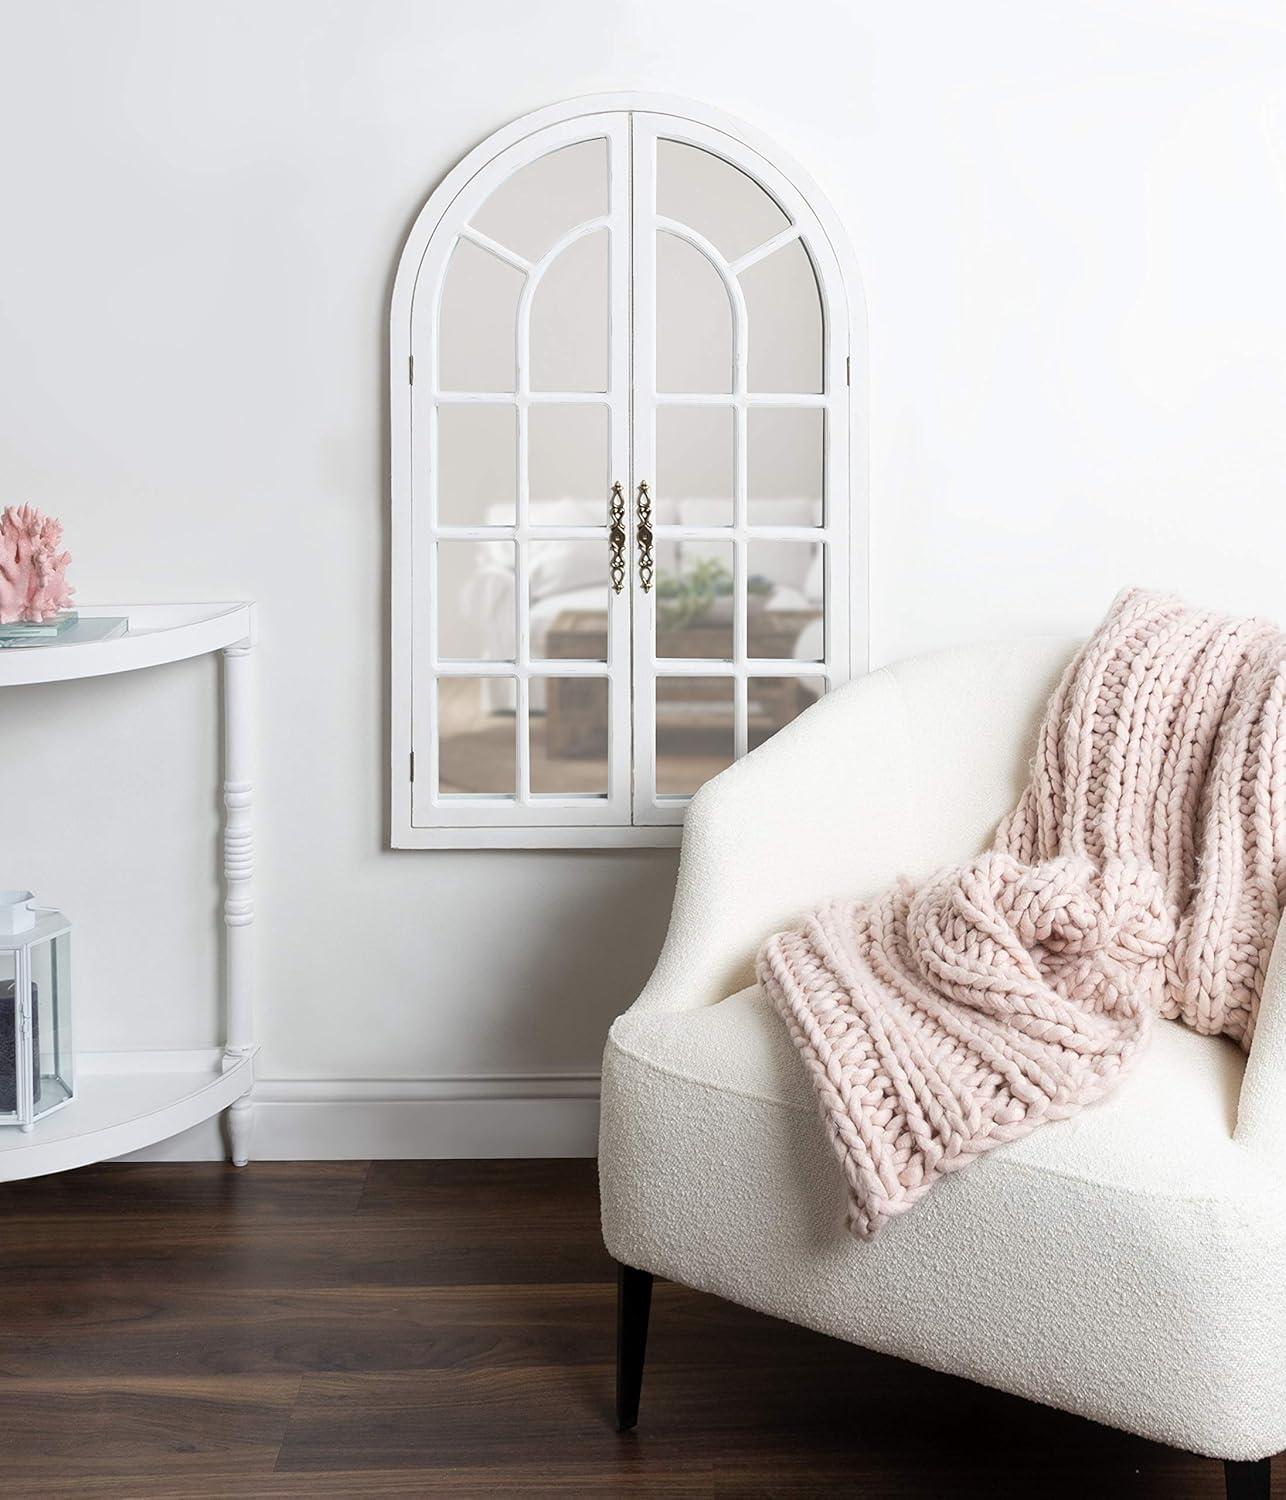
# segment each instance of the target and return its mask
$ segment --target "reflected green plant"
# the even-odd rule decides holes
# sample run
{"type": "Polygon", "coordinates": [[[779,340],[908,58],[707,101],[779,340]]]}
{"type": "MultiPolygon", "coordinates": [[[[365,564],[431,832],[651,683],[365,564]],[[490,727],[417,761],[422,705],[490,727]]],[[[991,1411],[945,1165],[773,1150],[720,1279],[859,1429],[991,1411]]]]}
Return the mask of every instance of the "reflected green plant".
{"type": "MultiPolygon", "coordinates": [[[[701,559],[676,573],[663,574],[656,586],[659,626],[666,630],[678,630],[699,622],[707,615],[716,601],[730,597],[734,591],[732,573],[720,563],[712,559],[701,559]]],[[[747,592],[750,602],[762,601],[773,589],[772,581],[760,575],[753,575],[747,581],[747,592]]]]}

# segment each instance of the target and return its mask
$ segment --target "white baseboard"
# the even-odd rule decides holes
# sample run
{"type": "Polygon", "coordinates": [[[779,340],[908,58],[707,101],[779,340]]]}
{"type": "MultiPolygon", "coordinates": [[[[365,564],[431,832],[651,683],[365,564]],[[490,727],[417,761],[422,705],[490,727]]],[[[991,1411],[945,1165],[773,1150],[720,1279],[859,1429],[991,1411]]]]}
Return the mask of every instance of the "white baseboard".
{"type": "MultiPolygon", "coordinates": [[[[597,1149],[599,1079],[589,1074],[412,1080],[260,1080],[255,1084],[251,1160],[444,1159],[523,1157],[593,1157],[597,1149]]],[[[226,1159],[220,1120],[212,1120],[124,1159],[132,1161],[190,1161],[226,1159]]]]}

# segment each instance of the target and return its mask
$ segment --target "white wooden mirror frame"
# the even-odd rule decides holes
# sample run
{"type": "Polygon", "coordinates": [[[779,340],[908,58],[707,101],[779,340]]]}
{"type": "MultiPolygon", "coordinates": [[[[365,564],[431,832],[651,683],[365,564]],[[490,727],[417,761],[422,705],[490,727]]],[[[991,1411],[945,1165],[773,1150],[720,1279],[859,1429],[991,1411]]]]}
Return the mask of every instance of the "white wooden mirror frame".
{"type": "MultiPolygon", "coordinates": [[[[435,191],[413,224],[399,263],[391,304],[390,349],[392,526],[391,839],[393,848],[666,846],[680,842],[684,799],[657,797],[652,763],[654,692],[635,688],[655,675],[654,594],[638,588],[633,500],[629,509],[628,588],[609,598],[610,647],[605,663],[558,663],[558,675],[605,675],[611,680],[607,798],[532,797],[529,778],[528,683],[534,669],[521,605],[518,610],[516,662],[445,664],[437,658],[433,609],[437,539],[428,442],[415,443],[444,396],[437,388],[436,316],[447,261],[462,231],[500,181],[560,145],[606,136],[611,170],[629,161],[631,179],[650,175],[658,135],[712,152],[755,180],[784,211],[812,261],[823,308],[824,364],[821,395],[796,400],[825,408],[825,525],[800,534],[826,542],[826,644],[822,663],[748,662],[745,619],[747,507],[745,421],[756,396],[747,391],[743,311],[736,273],[776,247],[772,243],[731,266],[690,228],[654,219],[654,226],[685,238],[710,259],[725,284],[733,310],[734,378],[731,403],[739,429],[733,524],[720,532],[736,549],[736,647],[727,664],[666,660],[664,675],[728,675],[737,696],[735,754],[745,754],[747,668],[820,678],[831,688],[867,665],[867,476],[866,323],[861,281],[846,236],[821,192],[794,162],[748,127],[714,109],[667,95],[622,93],[580,98],[529,114],[494,134],[462,160],[435,191]],[[437,796],[436,682],[453,671],[516,678],[517,801],[437,796]]],[[[650,289],[654,237],[629,223],[638,203],[653,203],[632,184],[613,180],[607,216],[567,232],[536,265],[513,256],[470,229],[465,235],[526,274],[518,322],[515,393],[497,398],[518,406],[518,478],[513,526],[476,534],[526,540],[525,414],[531,403],[524,315],[540,277],[557,252],[594,228],[629,240],[630,256],[611,256],[609,390],[596,401],[608,406],[613,465],[631,498],[654,468],[655,340],[633,338],[634,319],[652,316],[646,295],[631,306],[631,275],[650,289]]],[[[525,598],[525,545],[516,549],[516,595],[525,598]]],[[[542,528],[541,536],[576,536],[576,527],[542,528]]],[[[486,401],[486,395],[447,395],[446,400],[486,401]]],[[[473,529],[455,528],[448,534],[468,537],[473,529]]]]}

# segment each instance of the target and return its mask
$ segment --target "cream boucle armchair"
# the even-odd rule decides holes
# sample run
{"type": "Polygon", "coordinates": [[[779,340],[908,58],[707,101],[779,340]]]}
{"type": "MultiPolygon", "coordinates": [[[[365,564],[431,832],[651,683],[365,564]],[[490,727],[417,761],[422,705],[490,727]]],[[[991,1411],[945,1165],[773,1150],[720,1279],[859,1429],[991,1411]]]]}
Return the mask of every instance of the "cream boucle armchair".
{"type": "Polygon", "coordinates": [[[827,1144],[802,1063],[753,978],[754,955],[765,937],[831,895],[877,892],[901,873],[917,876],[980,851],[1020,792],[1043,704],[1077,643],[1050,640],[949,651],[905,662],[838,690],[700,792],[689,810],[671,927],[655,972],[636,1004],[612,1026],[604,1062],[600,1164],[604,1237],[621,1270],[618,1418],[623,1428],[636,1422],[652,1275],[659,1274],[787,1320],[1227,1462],[1229,1495],[1268,1496],[1269,1456],[1286,1446],[1286,940],[1278,939],[1250,1058],[1229,1043],[1162,1021],[1142,1064],[1108,1101],[996,1151],[940,1183],[922,1203],[865,1244],[844,1231],[845,1182],[827,1144]]]}

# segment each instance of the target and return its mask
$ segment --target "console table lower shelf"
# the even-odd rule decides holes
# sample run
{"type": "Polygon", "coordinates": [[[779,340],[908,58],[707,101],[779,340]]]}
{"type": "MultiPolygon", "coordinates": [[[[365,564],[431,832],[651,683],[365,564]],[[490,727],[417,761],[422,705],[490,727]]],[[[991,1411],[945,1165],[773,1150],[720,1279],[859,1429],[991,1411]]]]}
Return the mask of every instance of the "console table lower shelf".
{"type": "Polygon", "coordinates": [[[162,1054],[105,1054],[101,1059],[91,1056],[80,1060],[75,1101],[38,1123],[29,1134],[15,1129],[0,1130],[0,1183],[72,1169],[142,1149],[180,1133],[229,1109],[235,1111],[240,1101],[249,1109],[249,1094],[254,1082],[255,1047],[232,1061],[221,1051],[175,1058],[162,1054]]]}

